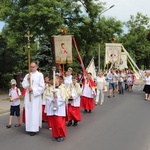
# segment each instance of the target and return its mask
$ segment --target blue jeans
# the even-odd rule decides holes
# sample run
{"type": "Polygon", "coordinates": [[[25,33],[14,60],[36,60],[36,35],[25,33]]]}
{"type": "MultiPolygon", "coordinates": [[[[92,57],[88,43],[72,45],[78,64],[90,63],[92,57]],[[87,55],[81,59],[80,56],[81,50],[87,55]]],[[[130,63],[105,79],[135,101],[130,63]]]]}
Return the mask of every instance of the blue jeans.
{"type": "Polygon", "coordinates": [[[118,82],[119,88],[119,94],[124,94],[124,82],[118,82]]]}

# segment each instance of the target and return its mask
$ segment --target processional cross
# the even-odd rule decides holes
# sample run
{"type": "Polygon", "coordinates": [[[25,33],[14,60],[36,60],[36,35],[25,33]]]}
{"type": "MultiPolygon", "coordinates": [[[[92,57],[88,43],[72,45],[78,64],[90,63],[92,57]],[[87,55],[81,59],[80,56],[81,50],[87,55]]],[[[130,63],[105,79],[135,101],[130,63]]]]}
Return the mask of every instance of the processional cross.
{"type": "MultiPolygon", "coordinates": [[[[25,36],[28,40],[28,44],[27,42],[28,48],[28,66],[29,78],[28,82],[29,80],[29,88],[31,86],[30,73],[30,47],[31,49],[30,44],[30,38],[34,36],[31,34],[30,35],[30,31],[28,31],[26,35],[25,33],[25,36]]],[[[29,93],[29,99],[31,102],[31,93],[29,93]]]]}

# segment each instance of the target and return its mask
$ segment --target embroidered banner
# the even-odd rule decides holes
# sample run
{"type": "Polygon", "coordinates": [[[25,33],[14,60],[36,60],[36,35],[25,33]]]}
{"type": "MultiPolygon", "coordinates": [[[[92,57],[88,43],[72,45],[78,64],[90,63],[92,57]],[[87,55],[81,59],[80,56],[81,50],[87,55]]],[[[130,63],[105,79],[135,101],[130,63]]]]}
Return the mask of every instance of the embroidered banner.
{"type": "Polygon", "coordinates": [[[54,40],[55,57],[55,60],[57,64],[61,64],[72,63],[72,37],[71,35],[68,35],[64,36],[53,36],[54,40]]]}
{"type": "Polygon", "coordinates": [[[121,53],[121,46],[123,45],[116,43],[106,43],[105,46],[105,64],[112,63],[114,64],[115,63],[120,61],[121,53]]]}
{"type": "Polygon", "coordinates": [[[127,63],[127,56],[125,52],[121,52],[121,55],[120,60],[117,64],[116,62],[117,67],[115,67],[121,70],[127,68],[128,68],[127,63]]]}

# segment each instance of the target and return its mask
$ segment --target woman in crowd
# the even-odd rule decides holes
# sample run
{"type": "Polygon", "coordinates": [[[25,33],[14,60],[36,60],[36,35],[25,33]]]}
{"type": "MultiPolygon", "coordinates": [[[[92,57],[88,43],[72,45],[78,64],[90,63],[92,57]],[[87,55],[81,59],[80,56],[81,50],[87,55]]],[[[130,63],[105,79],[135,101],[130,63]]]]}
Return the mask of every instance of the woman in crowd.
{"type": "Polygon", "coordinates": [[[146,72],[144,80],[145,84],[143,91],[145,92],[145,100],[150,100],[150,72],[146,72]]]}

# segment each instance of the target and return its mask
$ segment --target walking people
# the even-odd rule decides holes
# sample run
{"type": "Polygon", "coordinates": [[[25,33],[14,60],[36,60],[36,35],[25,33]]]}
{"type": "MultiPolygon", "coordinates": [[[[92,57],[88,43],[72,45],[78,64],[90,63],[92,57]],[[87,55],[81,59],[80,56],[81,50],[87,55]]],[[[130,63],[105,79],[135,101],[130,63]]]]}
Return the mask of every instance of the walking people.
{"type": "Polygon", "coordinates": [[[119,93],[120,94],[124,94],[124,75],[123,75],[121,70],[120,69],[118,76],[118,81],[119,91],[118,89],[119,93]]]}
{"type": "Polygon", "coordinates": [[[15,125],[15,127],[19,127],[21,126],[20,121],[20,102],[21,92],[19,88],[17,88],[16,84],[16,80],[14,79],[12,79],[10,83],[11,83],[11,89],[9,91],[10,107],[10,112],[9,121],[8,125],[6,125],[7,128],[11,128],[12,126],[12,120],[14,115],[18,116],[17,117],[17,121],[19,122],[15,125]]]}
{"type": "Polygon", "coordinates": [[[94,102],[94,98],[96,95],[95,88],[96,86],[93,80],[92,79],[92,73],[89,72],[84,79],[82,89],[81,104],[81,106],[84,110],[83,114],[84,113],[92,113],[90,112],[94,109],[95,105],[94,102]]]}
{"type": "Polygon", "coordinates": [[[104,92],[106,84],[106,82],[105,77],[104,77],[102,72],[99,72],[98,75],[95,80],[97,87],[96,94],[96,98],[95,105],[99,105],[98,104],[102,105],[104,101],[104,92]]]}
{"type": "Polygon", "coordinates": [[[48,121],[47,118],[46,113],[44,112],[45,110],[46,100],[47,96],[48,98],[50,94],[49,91],[50,93],[49,88],[51,85],[49,81],[49,76],[50,75],[46,74],[44,76],[45,87],[43,95],[42,104],[42,122],[47,121],[48,121]]]}
{"type": "Polygon", "coordinates": [[[72,83],[72,72],[73,70],[70,66],[66,72],[66,74],[64,78],[64,83],[66,86],[66,87],[70,84],[72,83]]]}
{"type": "Polygon", "coordinates": [[[53,85],[52,80],[51,80],[46,83],[48,84],[44,92],[43,97],[43,101],[45,101],[45,105],[42,116],[42,120],[45,119],[43,120],[48,121],[48,125],[50,131],[51,129],[51,127],[50,120],[46,112],[46,107],[48,107],[47,104],[48,106],[47,100],[50,96],[51,91],[53,90],[53,86],[51,85],[53,85]]]}
{"type": "Polygon", "coordinates": [[[145,92],[145,100],[150,100],[150,72],[146,72],[144,80],[145,84],[143,91],[145,92]]]}
{"type": "Polygon", "coordinates": [[[79,121],[81,121],[80,103],[80,97],[82,93],[82,90],[79,83],[77,83],[77,79],[78,80],[76,76],[73,76],[72,78],[72,82],[68,87],[69,97],[68,101],[69,101],[68,105],[67,118],[68,122],[67,126],[77,126],[79,121]]]}
{"type": "Polygon", "coordinates": [[[27,89],[26,90],[25,97],[24,96],[25,110],[25,116],[26,120],[25,127],[26,132],[29,132],[31,136],[37,135],[35,134],[40,131],[39,130],[39,129],[42,125],[42,95],[44,91],[45,87],[44,78],[42,73],[37,70],[38,68],[38,66],[36,62],[31,62],[30,66],[31,70],[31,72],[24,77],[22,84],[23,88],[27,89]]]}
{"type": "Polygon", "coordinates": [[[51,92],[50,96],[47,100],[48,107],[46,107],[46,111],[48,116],[50,120],[52,131],[52,141],[62,142],[66,136],[66,101],[68,98],[67,89],[66,91],[66,87],[62,82],[60,85],[60,78],[57,74],[55,77],[55,85],[56,85],[55,89],[51,92]]]}
{"type": "Polygon", "coordinates": [[[130,92],[132,91],[132,89],[135,79],[135,77],[132,71],[130,69],[127,74],[127,82],[126,80],[127,84],[127,91],[130,92]]]}
{"type": "Polygon", "coordinates": [[[107,74],[107,78],[109,83],[109,94],[108,98],[111,98],[112,96],[115,97],[116,91],[116,87],[118,76],[115,72],[115,71],[112,67],[107,74]]]}

